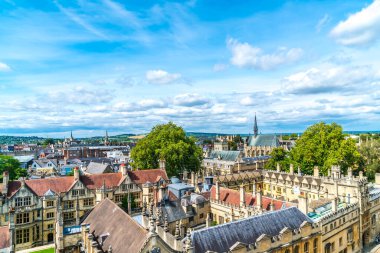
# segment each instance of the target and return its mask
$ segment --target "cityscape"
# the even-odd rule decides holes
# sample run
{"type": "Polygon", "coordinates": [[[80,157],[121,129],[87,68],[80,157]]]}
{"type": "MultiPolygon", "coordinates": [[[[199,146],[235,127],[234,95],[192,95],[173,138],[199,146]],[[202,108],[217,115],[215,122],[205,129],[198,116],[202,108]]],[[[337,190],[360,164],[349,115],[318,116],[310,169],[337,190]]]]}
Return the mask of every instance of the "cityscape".
{"type": "Polygon", "coordinates": [[[0,253],[326,253],[380,253],[380,0],[315,1],[281,0],[214,1],[194,0],[125,1],[117,0],[70,1],[56,0],[27,1],[5,0],[0,2],[0,253]]]}

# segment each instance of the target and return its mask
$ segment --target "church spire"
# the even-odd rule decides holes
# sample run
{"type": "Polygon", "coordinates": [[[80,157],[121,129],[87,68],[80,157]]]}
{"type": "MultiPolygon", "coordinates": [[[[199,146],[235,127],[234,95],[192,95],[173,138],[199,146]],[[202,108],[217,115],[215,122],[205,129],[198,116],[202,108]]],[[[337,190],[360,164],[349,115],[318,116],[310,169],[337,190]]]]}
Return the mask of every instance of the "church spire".
{"type": "Polygon", "coordinates": [[[73,140],[74,140],[72,130],[71,131],[70,139],[73,140]]]}
{"type": "Polygon", "coordinates": [[[254,129],[253,127],[254,135],[256,138],[258,134],[258,128],[256,114],[255,112],[254,125],[254,129]]]}

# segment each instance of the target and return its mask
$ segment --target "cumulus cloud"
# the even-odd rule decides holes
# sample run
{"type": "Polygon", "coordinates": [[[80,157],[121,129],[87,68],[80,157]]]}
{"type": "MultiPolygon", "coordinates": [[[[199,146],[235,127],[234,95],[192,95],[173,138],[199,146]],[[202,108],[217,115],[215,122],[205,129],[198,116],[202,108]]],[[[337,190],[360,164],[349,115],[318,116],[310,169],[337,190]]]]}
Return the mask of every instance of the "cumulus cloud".
{"type": "Polygon", "coordinates": [[[366,45],[374,42],[380,38],[380,0],[375,0],[373,3],[364,8],[360,11],[349,16],[346,20],[342,21],[335,27],[334,27],[330,33],[333,38],[335,38],[338,43],[349,46],[355,46],[366,45]]]}
{"type": "Polygon", "coordinates": [[[10,66],[4,63],[0,62],[0,72],[4,72],[11,71],[11,70],[10,66]]]}
{"type": "Polygon", "coordinates": [[[261,48],[255,47],[247,43],[242,43],[235,39],[230,39],[226,42],[228,47],[232,53],[231,64],[240,67],[246,68],[250,68],[262,70],[268,70],[273,69],[281,65],[288,64],[296,61],[300,59],[303,54],[303,50],[299,48],[289,48],[282,47],[278,49],[272,53],[265,53],[261,48]]]}
{"type": "Polygon", "coordinates": [[[203,106],[211,103],[211,100],[203,96],[201,96],[198,94],[192,93],[194,94],[188,93],[184,94],[181,94],[174,97],[173,101],[174,105],[190,107],[197,106],[203,106]]]}
{"type": "Polygon", "coordinates": [[[181,78],[181,74],[177,73],[168,73],[167,71],[161,70],[150,70],[146,72],[146,78],[149,83],[158,84],[168,84],[173,83],[180,80],[181,78]]]}
{"type": "Polygon", "coordinates": [[[311,68],[305,71],[296,73],[289,76],[285,77],[283,81],[284,85],[284,91],[293,94],[307,94],[326,93],[339,92],[348,93],[357,91],[365,86],[367,90],[371,87],[376,88],[376,83],[380,78],[376,72],[369,66],[333,66],[335,67],[321,68],[311,68]]]}

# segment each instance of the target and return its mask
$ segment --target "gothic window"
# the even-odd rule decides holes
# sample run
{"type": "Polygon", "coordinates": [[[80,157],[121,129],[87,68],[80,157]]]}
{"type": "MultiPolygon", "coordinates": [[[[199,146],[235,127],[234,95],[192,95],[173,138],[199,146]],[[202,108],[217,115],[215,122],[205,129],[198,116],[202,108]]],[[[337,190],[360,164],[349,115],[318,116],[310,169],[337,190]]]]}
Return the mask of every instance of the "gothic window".
{"type": "Polygon", "coordinates": [[[331,243],[327,243],[325,246],[325,253],[331,253],[331,243]]]}
{"type": "Polygon", "coordinates": [[[318,251],[318,239],[314,239],[313,246],[313,253],[317,253],[318,251]]]}
{"type": "Polygon", "coordinates": [[[307,242],[305,242],[304,247],[304,253],[308,253],[309,251],[309,243],[307,242]]]}
{"type": "Polygon", "coordinates": [[[294,249],[294,253],[299,253],[299,246],[297,245],[294,249]]]}
{"type": "Polygon", "coordinates": [[[376,215],[374,214],[371,219],[372,226],[375,226],[376,224],[376,215]]]}
{"type": "Polygon", "coordinates": [[[352,242],[353,240],[353,231],[351,227],[349,230],[348,228],[347,236],[347,240],[348,242],[352,242]]]}

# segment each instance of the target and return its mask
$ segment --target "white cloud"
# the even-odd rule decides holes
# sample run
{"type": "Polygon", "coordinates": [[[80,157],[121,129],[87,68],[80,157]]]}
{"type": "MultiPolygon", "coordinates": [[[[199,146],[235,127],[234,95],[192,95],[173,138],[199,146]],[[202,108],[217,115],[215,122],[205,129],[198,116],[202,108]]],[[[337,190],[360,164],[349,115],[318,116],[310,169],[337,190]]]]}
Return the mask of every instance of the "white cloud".
{"type": "Polygon", "coordinates": [[[303,50],[299,48],[290,48],[290,49],[283,47],[278,49],[274,52],[270,54],[264,53],[261,48],[255,47],[247,43],[241,43],[237,40],[233,39],[229,39],[227,43],[228,48],[230,49],[232,53],[231,64],[240,67],[251,68],[263,70],[268,70],[273,69],[281,65],[288,64],[296,61],[300,59],[303,54],[303,50]]]}
{"type": "Polygon", "coordinates": [[[181,94],[174,97],[173,102],[175,105],[191,107],[196,106],[203,106],[212,102],[208,98],[198,95],[200,94],[193,94],[187,93],[185,94],[181,94]]]}
{"type": "Polygon", "coordinates": [[[169,73],[163,70],[150,70],[146,72],[146,78],[149,83],[158,84],[168,84],[173,83],[181,79],[181,74],[177,73],[169,73]]]}
{"type": "Polygon", "coordinates": [[[330,34],[339,43],[344,45],[351,46],[365,45],[374,42],[380,38],[380,0],[375,0],[374,2],[360,11],[356,13],[349,16],[346,20],[342,21],[335,27],[333,29],[330,34]]]}
{"type": "Polygon", "coordinates": [[[0,62],[0,72],[12,71],[11,70],[11,68],[9,67],[10,66],[4,63],[0,62]]]}
{"type": "Polygon", "coordinates": [[[318,22],[316,26],[316,31],[319,32],[320,32],[323,27],[328,23],[329,23],[331,19],[329,15],[327,14],[325,14],[318,22]]]}
{"type": "Polygon", "coordinates": [[[283,91],[294,94],[306,94],[329,93],[337,92],[340,93],[354,93],[366,86],[367,91],[370,89],[378,89],[378,85],[376,83],[380,77],[371,67],[367,66],[328,66],[330,67],[318,68],[311,68],[305,71],[293,74],[283,79],[284,87],[283,91]]]}

